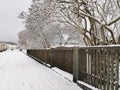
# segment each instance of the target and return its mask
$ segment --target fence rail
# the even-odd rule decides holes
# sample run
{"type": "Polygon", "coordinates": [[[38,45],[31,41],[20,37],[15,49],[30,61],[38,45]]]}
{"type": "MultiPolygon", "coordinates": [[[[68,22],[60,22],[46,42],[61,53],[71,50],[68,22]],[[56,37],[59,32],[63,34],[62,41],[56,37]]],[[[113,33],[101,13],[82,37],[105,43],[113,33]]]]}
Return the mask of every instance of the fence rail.
{"type": "Polygon", "coordinates": [[[99,47],[95,46],[97,47],[79,47],[69,48],[63,47],[48,49],[31,50],[27,50],[27,53],[37,58],[38,58],[44,62],[51,65],[51,66],[55,66],[59,68],[72,74],[73,74],[73,81],[75,81],[80,80],[98,88],[102,90],[118,90],[119,86],[119,70],[120,52],[120,46],[109,46],[105,47],[103,46],[99,47]]]}

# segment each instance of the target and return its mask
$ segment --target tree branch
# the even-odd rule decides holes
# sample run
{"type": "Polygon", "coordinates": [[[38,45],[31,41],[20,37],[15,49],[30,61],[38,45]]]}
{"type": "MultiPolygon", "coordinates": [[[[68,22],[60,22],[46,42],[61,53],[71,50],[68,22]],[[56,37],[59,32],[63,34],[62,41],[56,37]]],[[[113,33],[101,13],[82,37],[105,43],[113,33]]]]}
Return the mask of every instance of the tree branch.
{"type": "MultiPolygon", "coordinates": [[[[80,14],[90,18],[97,22],[99,24],[104,28],[108,30],[111,34],[114,44],[115,42],[115,38],[113,33],[112,30],[105,25],[101,25],[103,24],[100,22],[94,17],[84,13],[80,13],[80,14]]],[[[119,16],[118,18],[112,21],[111,23],[113,23],[119,20],[120,18],[119,16]]]]}
{"type": "Polygon", "coordinates": [[[107,25],[109,26],[116,22],[120,20],[120,15],[119,17],[112,21],[108,24],[107,25]]]}
{"type": "Polygon", "coordinates": [[[72,2],[71,2],[63,0],[57,0],[57,3],[74,3],[72,2]]]}

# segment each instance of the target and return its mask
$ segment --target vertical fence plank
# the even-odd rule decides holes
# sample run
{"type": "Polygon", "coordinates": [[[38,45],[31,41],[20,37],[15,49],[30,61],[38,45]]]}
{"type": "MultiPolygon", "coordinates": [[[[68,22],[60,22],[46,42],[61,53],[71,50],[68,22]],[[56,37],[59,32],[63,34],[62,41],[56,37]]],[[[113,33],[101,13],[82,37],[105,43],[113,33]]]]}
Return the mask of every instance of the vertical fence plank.
{"type": "Polygon", "coordinates": [[[103,81],[103,89],[106,90],[106,51],[107,50],[103,49],[103,64],[102,62],[103,69],[103,73],[102,74],[103,78],[102,83],[103,81]]]}
{"type": "Polygon", "coordinates": [[[95,66],[96,70],[96,87],[99,87],[98,83],[99,84],[98,82],[99,80],[99,71],[98,73],[99,68],[98,70],[99,64],[98,65],[99,61],[99,55],[98,57],[99,50],[96,50],[96,59],[95,57],[96,63],[96,68],[95,66]]]}
{"type": "Polygon", "coordinates": [[[115,90],[118,90],[119,88],[119,67],[120,55],[120,50],[117,51],[117,52],[116,65],[116,78],[115,82],[116,86],[115,90]]]}
{"type": "Polygon", "coordinates": [[[91,72],[90,73],[90,85],[92,85],[92,71],[93,73],[92,69],[93,71],[92,67],[92,63],[93,65],[92,60],[93,62],[92,57],[92,52],[93,51],[89,50],[89,59],[91,67],[90,68],[91,72]]]}
{"type": "Polygon", "coordinates": [[[88,70],[89,74],[88,72],[89,76],[88,80],[90,85],[91,85],[91,80],[92,82],[91,75],[92,75],[91,72],[91,66],[92,68],[91,61],[91,53],[88,49],[88,63],[89,67],[88,65],[88,70]]]}
{"type": "Polygon", "coordinates": [[[116,51],[112,50],[112,54],[111,65],[111,90],[114,90],[114,66],[115,56],[115,52],[116,51]]]}
{"type": "Polygon", "coordinates": [[[92,50],[92,85],[95,86],[95,52],[96,51],[92,50]]]}
{"type": "Polygon", "coordinates": [[[82,72],[84,76],[84,82],[88,83],[87,82],[87,59],[86,55],[87,57],[86,50],[85,48],[83,51],[83,58],[82,56],[83,60],[83,65],[82,63],[83,68],[83,72],[82,72]]]}
{"type": "Polygon", "coordinates": [[[107,79],[106,83],[107,85],[106,86],[107,90],[111,90],[108,88],[110,88],[110,84],[109,86],[110,80],[110,62],[111,56],[110,52],[112,51],[108,50],[107,49],[107,53],[106,56],[107,54],[106,59],[106,72],[107,76],[106,81],[107,79]]]}
{"type": "Polygon", "coordinates": [[[50,67],[52,68],[53,67],[54,55],[53,48],[51,48],[50,51],[50,67]]]}
{"type": "Polygon", "coordinates": [[[92,64],[91,71],[91,85],[94,86],[94,76],[93,78],[94,70],[94,54],[92,49],[91,52],[91,66],[92,64]]]}
{"type": "Polygon", "coordinates": [[[88,78],[87,83],[90,84],[91,84],[91,53],[88,49],[87,52],[87,56],[86,54],[87,58],[87,71],[88,77],[87,80],[88,78]]]}
{"type": "Polygon", "coordinates": [[[99,70],[100,74],[100,89],[104,89],[101,87],[103,86],[102,83],[102,77],[103,79],[102,74],[102,66],[103,58],[102,60],[103,56],[102,58],[103,52],[101,48],[99,56],[100,60],[99,62],[100,66],[99,68],[100,72],[99,70]]]}

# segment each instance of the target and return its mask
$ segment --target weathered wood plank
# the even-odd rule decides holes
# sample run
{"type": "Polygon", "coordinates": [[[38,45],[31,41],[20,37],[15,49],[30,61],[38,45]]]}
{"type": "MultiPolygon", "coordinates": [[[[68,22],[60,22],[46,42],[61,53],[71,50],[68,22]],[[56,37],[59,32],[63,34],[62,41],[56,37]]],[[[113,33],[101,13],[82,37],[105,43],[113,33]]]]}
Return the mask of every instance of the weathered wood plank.
{"type": "Polygon", "coordinates": [[[107,85],[106,86],[107,90],[110,90],[110,84],[109,86],[110,80],[110,65],[111,53],[110,52],[112,51],[108,50],[107,49],[106,58],[106,69],[107,73],[106,71],[107,76],[106,80],[107,79],[106,83],[107,85]]]}
{"type": "Polygon", "coordinates": [[[115,53],[113,49],[112,52],[111,57],[112,55],[111,64],[111,90],[114,90],[114,65],[115,57],[115,53]]]}
{"type": "Polygon", "coordinates": [[[119,67],[120,55],[120,50],[118,50],[116,54],[117,54],[116,63],[116,78],[115,82],[116,86],[115,90],[118,90],[119,88],[119,67]]]}

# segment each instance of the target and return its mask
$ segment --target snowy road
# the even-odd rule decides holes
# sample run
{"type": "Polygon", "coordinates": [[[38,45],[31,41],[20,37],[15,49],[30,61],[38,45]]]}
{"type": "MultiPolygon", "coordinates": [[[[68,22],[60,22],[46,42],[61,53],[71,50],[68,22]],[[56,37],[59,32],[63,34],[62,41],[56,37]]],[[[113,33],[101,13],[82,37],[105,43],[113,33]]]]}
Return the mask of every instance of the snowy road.
{"type": "Polygon", "coordinates": [[[26,55],[16,50],[17,51],[6,51],[2,53],[0,53],[0,90],[83,90],[77,86],[77,85],[72,82],[70,82],[67,80],[63,78],[63,77],[56,73],[52,70],[35,61],[26,55]]]}

